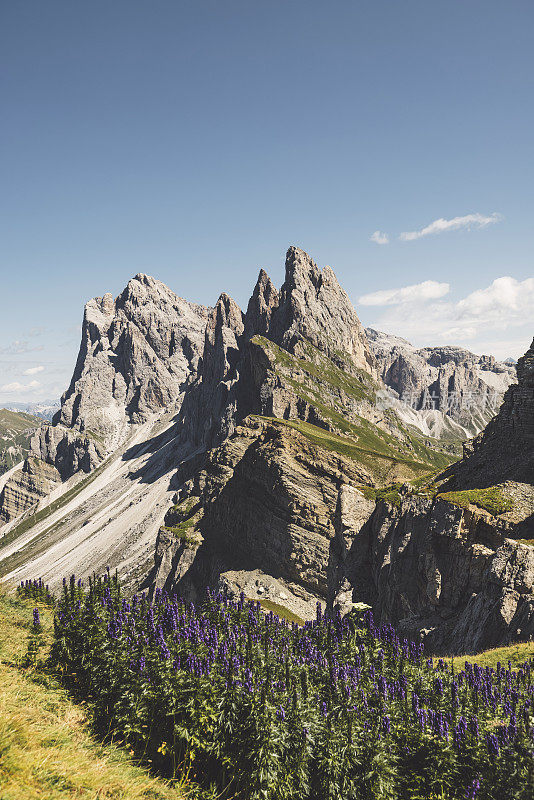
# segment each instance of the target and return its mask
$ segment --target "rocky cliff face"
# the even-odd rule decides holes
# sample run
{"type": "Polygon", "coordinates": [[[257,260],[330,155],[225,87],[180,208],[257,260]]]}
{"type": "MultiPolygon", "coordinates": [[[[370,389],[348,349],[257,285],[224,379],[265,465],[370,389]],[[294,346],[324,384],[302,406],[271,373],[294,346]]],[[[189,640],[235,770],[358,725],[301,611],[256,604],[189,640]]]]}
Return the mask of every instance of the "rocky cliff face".
{"type": "MultiPolygon", "coordinates": [[[[237,592],[242,585],[250,584],[248,591],[254,597],[266,596],[285,605],[303,617],[314,616],[316,599],[327,600],[331,546],[335,536],[340,493],[342,484],[369,484],[372,480],[370,473],[361,463],[336,451],[324,451],[300,431],[288,425],[249,418],[219,447],[211,451],[203,468],[181,486],[160,532],[157,549],[154,585],[176,590],[194,599],[201,597],[206,586],[219,584],[237,592]],[[275,584],[271,592],[265,592],[266,586],[275,584]]],[[[367,514],[375,506],[369,500],[367,514]]]]}
{"type": "Polygon", "coordinates": [[[401,507],[380,503],[358,534],[347,541],[347,553],[344,563],[347,577],[353,589],[353,599],[371,604],[379,620],[392,622],[399,631],[412,638],[421,638],[429,651],[436,654],[473,653],[510,642],[532,638],[534,634],[534,548],[505,537],[513,534],[513,526],[500,522],[487,513],[474,509],[464,509],[440,498],[409,497],[403,500],[401,507]]]}
{"type": "MultiPolygon", "coordinates": [[[[61,408],[53,420],[55,427],[61,426],[92,437],[101,445],[100,450],[111,451],[122,441],[130,424],[144,422],[152,415],[180,401],[189,378],[196,373],[203,350],[205,329],[210,310],[179,298],[162,283],[146,275],[138,274],[114,302],[110,294],[89,301],[85,308],[80,351],[70,386],[62,397],[61,408]]],[[[47,450],[47,441],[41,451],[45,460],[54,460],[54,455],[47,450]]],[[[79,461],[73,464],[72,471],[80,468],[79,461]]]]}
{"type": "MultiPolygon", "coordinates": [[[[468,653],[534,636],[534,548],[513,541],[515,525],[474,507],[463,508],[445,498],[414,494],[408,483],[395,500],[373,500],[372,476],[363,464],[339,452],[325,451],[301,431],[281,423],[249,419],[223,445],[211,451],[202,470],[182,484],[158,537],[153,583],[198,601],[207,585],[220,587],[236,595],[245,590],[248,597],[278,603],[303,618],[313,618],[316,601],[339,604],[348,611],[353,601],[371,604],[380,622],[392,622],[404,635],[423,640],[431,653],[468,653]]],[[[398,465],[387,478],[402,481],[406,474],[398,465]]]]}
{"type": "Polygon", "coordinates": [[[534,341],[526,353],[517,363],[517,384],[510,386],[505,395],[503,403],[497,415],[489,424],[483,433],[465,447],[465,456],[463,460],[448,471],[451,486],[472,487],[489,486],[506,480],[532,486],[534,482],[534,341]]]}
{"type": "Polygon", "coordinates": [[[370,347],[376,359],[382,380],[402,402],[391,404],[407,421],[437,437],[469,438],[479,433],[500,408],[506,389],[517,380],[514,365],[496,361],[493,356],[478,356],[462,348],[449,346],[421,348],[417,349],[406,340],[368,328],[366,331],[370,347]]]}
{"type": "Polygon", "coordinates": [[[62,482],[58,470],[42,461],[31,456],[24,461],[21,468],[13,473],[0,490],[0,525],[15,519],[23,514],[41,499],[48,497],[52,490],[62,482]]]}
{"type": "MultiPolygon", "coordinates": [[[[0,497],[0,520],[11,535],[0,546],[0,573],[16,581],[39,574],[52,584],[64,575],[117,566],[131,586],[165,586],[197,599],[209,583],[282,605],[305,619],[314,614],[316,601],[347,606],[355,599],[372,603],[377,616],[426,641],[432,650],[464,652],[532,634],[532,548],[512,541],[527,536],[532,485],[514,483],[524,512],[493,516],[439,497],[425,476],[445,469],[452,462],[445,443],[406,425],[401,413],[376,403],[384,388],[379,373],[396,389],[449,397],[453,390],[464,394],[511,379],[510,369],[452,347],[415,350],[371,334],[371,346],[351,304],[329,267],[321,271],[305,252],[291,247],[286,255],[286,276],[279,291],[262,269],[245,313],[224,293],[212,310],[186,303],[153,278],[137,275],[115,302],[109,295],[90,302],[86,309],[80,353],[72,381],[53,424],[41,427],[24,468],[5,479],[0,497]],[[16,528],[21,513],[27,514],[23,526],[16,528]]],[[[519,385],[508,390],[503,408],[467,465],[440,474],[439,482],[457,480],[453,488],[466,488],[464,474],[480,473],[480,464],[514,432],[503,462],[509,468],[532,457],[532,352],[518,365],[519,385]]],[[[466,430],[449,415],[459,431],[466,430]]]]}
{"type": "Polygon", "coordinates": [[[306,350],[303,341],[311,344],[339,366],[346,367],[351,373],[359,369],[375,375],[375,362],[369,348],[364,330],[345,291],[341,288],[331,267],[326,267],[321,271],[309,256],[300,249],[293,247],[288,250],[286,257],[286,276],[278,298],[278,304],[272,311],[266,331],[258,330],[254,333],[269,335],[270,339],[292,354],[306,356],[306,350]]]}

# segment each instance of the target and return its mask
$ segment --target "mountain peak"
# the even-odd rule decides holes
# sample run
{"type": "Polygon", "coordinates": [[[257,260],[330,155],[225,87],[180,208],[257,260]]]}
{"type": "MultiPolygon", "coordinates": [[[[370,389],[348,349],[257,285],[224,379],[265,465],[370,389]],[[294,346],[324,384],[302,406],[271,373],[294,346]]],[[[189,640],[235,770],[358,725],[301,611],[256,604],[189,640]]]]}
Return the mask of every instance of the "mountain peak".
{"type": "Polygon", "coordinates": [[[237,303],[227,293],[223,292],[220,296],[212,313],[209,318],[207,329],[207,335],[210,339],[211,332],[225,328],[231,329],[235,335],[240,335],[243,331],[244,325],[243,318],[243,314],[237,303]]]}
{"type": "Polygon", "coordinates": [[[518,385],[526,387],[534,387],[534,340],[525,354],[517,361],[517,366],[518,385]]]}
{"type": "Polygon", "coordinates": [[[303,288],[307,285],[311,284],[317,291],[321,282],[321,271],[309,255],[301,249],[295,246],[292,246],[287,250],[285,264],[285,280],[281,290],[281,296],[288,293],[300,286],[303,288]]]}
{"type": "Polygon", "coordinates": [[[279,292],[264,269],[260,269],[257,281],[247,307],[246,318],[246,331],[249,338],[256,334],[265,335],[269,329],[273,311],[276,309],[279,303],[279,292]]]}
{"type": "Polygon", "coordinates": [[[288,249],[285,262],[286,276],[281,289],[278,308],[272,313],[271,334],[277,343],[291,352],[302,356],[305,352],[307,342],[350,371],[361,369],[375,374],[374,358],[370,352],[362,325],[346,293],[341,287],[332,269],[327,266],[321,271],[307,253],[299,248],[293,246],[288,249]]]}

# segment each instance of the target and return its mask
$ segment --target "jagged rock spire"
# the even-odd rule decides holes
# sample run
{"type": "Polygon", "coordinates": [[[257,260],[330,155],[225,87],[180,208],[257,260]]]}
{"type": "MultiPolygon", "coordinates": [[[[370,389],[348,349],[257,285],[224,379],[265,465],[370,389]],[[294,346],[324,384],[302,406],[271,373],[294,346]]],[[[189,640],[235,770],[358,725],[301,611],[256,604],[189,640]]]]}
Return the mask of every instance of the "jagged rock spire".
{"type": "Polygon", "coordinates": [[[248,304],[246,315],[246,333],[249,338],[255,334],[264,335],[269,331],[272,315],[274,311],[278,306],[279,300],[279,293],[264,269],[261,269],[251,297],[248,304]]]}
{"type": "Polygon", "coordinates": [[[205,328],[209,310],[180,298],[161,282],[140,272],[132,279],[114,302],[110,293],[90,300],[85,307],[80,350],[71,383],[62,398],[62,405],[53,422],[83,431],[88,430],[104,438],[114,437],[119,427],[124,427],[130,422],[141,422],[154,412],[160,410],[179,397],[182,386],[192,372],[196,371],[203,348],[205,328]]]}
{"type": "Polygon", "coordinates": [[[375,362],[367,343],[365,332],[346,293],[341,287],[332,269],[327,266],[321,271],[309,255],[299,248],[292,246],[287,252],[285,266],[285,281],[281,288],[278,308],[273,312],[269,336],[287,350],[296,354],[305,354],[305,340],[334,360],[349,369],[355,367],[375,374],[375,362]]]}

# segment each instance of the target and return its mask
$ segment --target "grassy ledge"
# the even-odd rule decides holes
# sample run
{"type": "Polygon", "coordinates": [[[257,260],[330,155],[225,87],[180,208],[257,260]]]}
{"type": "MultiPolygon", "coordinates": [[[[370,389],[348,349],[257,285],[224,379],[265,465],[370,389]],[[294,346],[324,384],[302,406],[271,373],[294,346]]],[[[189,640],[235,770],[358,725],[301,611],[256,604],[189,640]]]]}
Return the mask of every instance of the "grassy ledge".
{"type": "MultiPolygon", "coordinates": [[[[458,656],[454,658],[455,668],[462,669],[465,661],[478,664],[482,668],[489,667],[495,669],[498,663],[506,667],[510,661],[512,669],[516,669],[523,665],[528,659],[534,657],[534,642],[523,642],[508,646],[492,649],[481,653],[477,655],[458,656]]],[[[448,657],[447,661],[451,663],[453,659],[448,657]]]]}
{"type": "Polygon", "coordinates": [[[472,504],[486,511],[495,516],[505,513],[512,510],[514,506],[512,500],[504,495],[499,486],[489,487],[490,488],[448,492],[436,495],[440,498],[466,509],[472,504]]]}

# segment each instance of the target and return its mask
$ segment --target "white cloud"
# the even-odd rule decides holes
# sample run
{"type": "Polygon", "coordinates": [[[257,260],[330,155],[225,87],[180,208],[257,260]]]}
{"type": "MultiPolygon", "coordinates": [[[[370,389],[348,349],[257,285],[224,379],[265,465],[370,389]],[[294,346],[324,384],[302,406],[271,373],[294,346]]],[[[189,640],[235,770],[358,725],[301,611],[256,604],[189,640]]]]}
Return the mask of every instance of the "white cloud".
{"type": "Polygon", "coordinates": [[[359,298],[359,304],[369,306],[383,306],[396,305],[404,303],[411,303],[424,301],[441,298],[449,292],[451,286],[447,283],[441,283],[432,280],[428,280],[421,283],[400,288],[379,291],[365,295],[359,298]]]}
{"type": "Polygon", "coordinates": [[[371,235],[370,240],[380,245],[387,244],[389,243],[389,236],[385,233],[377,230],[371,235]]]}
{"type": "Polygon", "coordinates": [[[443,218],[439,218],[420,230],[400,233],[399,239],[403,241],[413,241],[427,236],[460,229],[484,228],[501,220],[503,216],[495,212],[487,216],[477,213],[456,217],[448,220],[443,218]]]}
{"type": "Polygon", "coordinates": [[[454,342],[454,341],[474,339],[478,333],[476,327],[464,326],[456,326],[443,331],[439,335],[442,340],[454,342]]]}
{"type": "MultiPolygon", "coordinates": [[[[384,290],[359,298],[363,306],[385,306],[374,319],[365,320],[373,328],[406,338],[418,346],[445,344],[463,345],[479,353],[492,353],[500,358],[522,355],[532,340],[532,320],[534,316],[534,277],[520,281],[510,276],[502,276],[487,286],[473,292],[456,302],[440,298],[439,293],[416,291],[425,284],[396,289],[384,290]]],[[[448,285],[434,282],[426,282],[441,288],[448,285]]]]}
{"type": "Polygon", "coordinates": [[[41,365],[33,367],[27,369],[21,373],[25,376],[28,376],[36,374],[44,371],[45,367],[41,365]]]}
{"type": "Polygon", "coordinates": [[[34,380],[26,384],[22,384],[16,381],[0,386],[0,393],[4,393],[11,394],[9,393],[32,391],[40,387],[41,385],[38,381],[34,380]]]}
{"type": "Polygon", "coordinates": [[[534,310],[534,278],[529,278],[521,282],[510,276],[506,276],[496,279],[485,289],[476,290],[457,304],[458,319],[474,319],[496,323],[501,320],[507,320],[520,317],[524,318],[534,310]]]}

